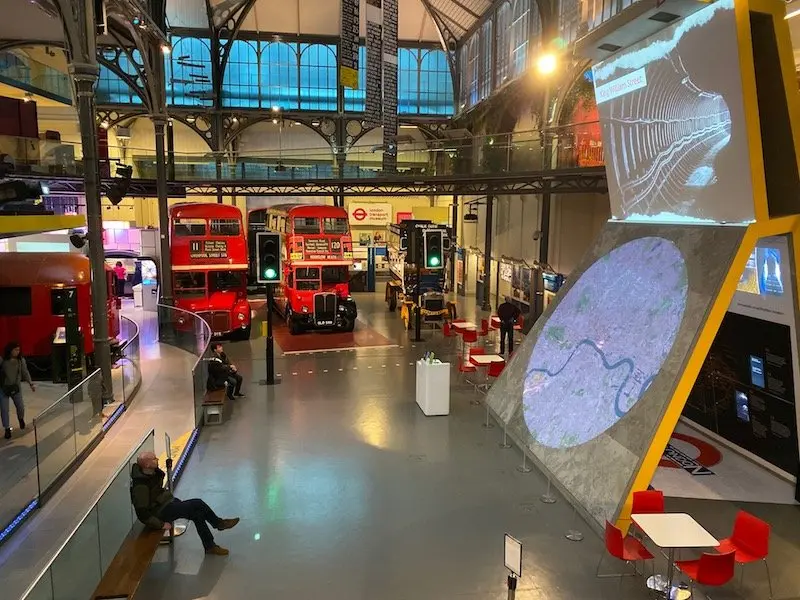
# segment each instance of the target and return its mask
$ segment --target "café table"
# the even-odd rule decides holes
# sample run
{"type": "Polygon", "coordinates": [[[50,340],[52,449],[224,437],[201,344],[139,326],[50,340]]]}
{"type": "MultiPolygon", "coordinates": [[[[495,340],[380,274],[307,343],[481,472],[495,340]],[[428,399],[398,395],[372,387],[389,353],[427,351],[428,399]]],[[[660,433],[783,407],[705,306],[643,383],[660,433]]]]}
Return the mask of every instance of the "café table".
{"type": "Polygon", "coordinates": [[[686,513],[656,513],[654,514],[631,514],[631,519],[654,544],[668,551],[669,566],[667,575],[655,575],[647,579],[647,586],[670,600],[686,600],[692,596],[689,590],[673,587],[675,567],[675,550],[680,549],[715,548],[720,542],[701,526],[696,520],[686,513]]]}

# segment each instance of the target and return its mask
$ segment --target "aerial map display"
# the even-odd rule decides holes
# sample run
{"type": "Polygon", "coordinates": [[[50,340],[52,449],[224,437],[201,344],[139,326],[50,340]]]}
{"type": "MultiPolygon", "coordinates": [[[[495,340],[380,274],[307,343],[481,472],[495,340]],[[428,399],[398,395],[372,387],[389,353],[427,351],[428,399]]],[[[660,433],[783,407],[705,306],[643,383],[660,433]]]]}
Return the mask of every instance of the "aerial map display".
{"type": "Polygon", "coordinates": [[[612,215],[619,220],[689,223],[744,223],[754,220],[752,188],[741,76],[736,58],[739,54],[733,0],[720,0],[601,62],[593,67],[593,79],[603,138],[612,215]],[[720,69],[719,56],[733,57],[720,69]]]}
{"type": "Polygon", "coordinates": [[[529,359],[523,394],[524,417],[531,436],[538,443],[551,448],[567,448],[585,443],[606,431],[624,416],[645,394],[671,349],[685,312],[688,286],[686,266],[680,251],[671,241],[658,237],[644,237],[629,242],[613,250],[598,260],[586,271],[561,300],[545,325],[529,359]]]}

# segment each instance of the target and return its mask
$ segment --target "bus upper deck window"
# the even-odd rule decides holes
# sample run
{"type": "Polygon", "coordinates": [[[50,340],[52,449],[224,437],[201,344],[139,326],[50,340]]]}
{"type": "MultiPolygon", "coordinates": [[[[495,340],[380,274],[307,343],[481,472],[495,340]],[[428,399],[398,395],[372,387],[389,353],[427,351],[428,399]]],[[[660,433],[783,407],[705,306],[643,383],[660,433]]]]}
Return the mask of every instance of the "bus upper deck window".
{"type": "Polygon", "coordinates": [[[320,225],[319,218],[315,217],[295,217],[293,220],[293,229],[295,234],[320,234],[320,225]]]}
{"type": "Polygon", "coordinates": [[[345,218],[323,218],[323,229],[325,234],[347,234],[349,230],[348,220],[345,218]]]}
{"type": "Polygon", "coordinates": [[[210,235],[223,236],[235,236],[239,235],[240,231],[239,221],[236,219],[211,219],[210,224],[210,235]]]}
{"type": "Polygon", "coordinates": [[[174,231],[175,235],[180,237],[193,236],[201,236],[205,235],[206,229],[205,221],[201,219],[175,219],[174,224],[174,231]]]}

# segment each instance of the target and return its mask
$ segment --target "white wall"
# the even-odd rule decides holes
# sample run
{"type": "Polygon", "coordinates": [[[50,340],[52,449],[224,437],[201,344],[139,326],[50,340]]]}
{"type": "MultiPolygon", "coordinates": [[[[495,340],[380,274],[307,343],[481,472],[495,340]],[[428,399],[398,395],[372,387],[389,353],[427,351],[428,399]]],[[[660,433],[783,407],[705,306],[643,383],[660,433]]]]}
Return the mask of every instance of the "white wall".
{"type": "MultiPolygon", "coordinates": [[[[589,249],[611,214],[607,195],[591,194],[569,194],[565,195],[553,195],[551,199],[550,236],[548,249],[549,263],[556,271],[567,275],[575,268],[585,252],[589,249]]],[[[533,233],[540,230],[541,202],[539,195],[499,196],[494,200],[492,256],[496,260],[502,256],[524,260],[530,264],[539,260],[539,241],[533,239],[533,233]]],[[[476,247],[483,251],[485,244],[485,203],[482,199],[475,211],[478,215],[478,222],[464,223],[463,216],[468,209],[466,205],[472,198],[460,198],[459,219],[459,244],[465,248],[476,247]]]]}

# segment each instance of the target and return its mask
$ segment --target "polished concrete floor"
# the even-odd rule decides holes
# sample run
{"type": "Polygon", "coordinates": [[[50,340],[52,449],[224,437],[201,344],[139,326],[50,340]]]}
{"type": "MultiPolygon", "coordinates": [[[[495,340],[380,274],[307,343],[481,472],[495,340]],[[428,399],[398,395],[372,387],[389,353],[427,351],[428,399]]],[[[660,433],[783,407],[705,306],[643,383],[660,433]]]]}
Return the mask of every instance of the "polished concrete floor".
{"type": "MultiPolygon", "coordinates": [[[[539,501],[547,482],[537,471],[525,474],[516,471],[522,456],[516,448],[501,449],[502,429],[484,429],[485,410],[468,402],[476,396],[468,386],[453,389],[449,417],[424,417],[414,402],[415,362],[428,348],[447,358],[456,346],[427,331],[425,343],[414,343],[400,325],[399,315],[387,313],[379,295],[357,295],[362,321],[397,343],[399,347],[284,356],[276,360],[282,383],[272,389],[259,385],[265,370],[263,339],[227,345],[226,350],[245,376],[247,397],[237,401],[230,420],[221,426],[205,428],[177,493],[181,498],[202,497],[223,516],[241,516],[238,528],[218,535],[218,542],[231,550],[229,558],[206,557],[192,528],[172,549],[161,549],[136,598],[159,600],[264,598],[422,600],[457,598],[493,599],[506,598],[502,539],[506,531],[523,541],[524,576],[516,593],[521,600],[642,599],[650,597],[640,578],[596,579],[595,570],[603,549],[601,538],[560,499],[550,506],[539,501]],[[572,527],[584,532],[583,542],[571,542],[563,535],[572,527]]],[[[796,507],[779,507],[787,512],[764,515],[776,526],[774,577],[776,597],[797,597],[800,580],[793,570],[800,540],[796,507]]],[[[736,506],[675,499],[669,507],[693,513],[720,537],[727,535],[736,506]]],[[[744,587],[730,586],[714,594],[714,598],[768,598],[762,567],[749,566],[744,587]]],[[[474,307],[466,307],[466,317],[474,316],[474,307]]],[[[620,569],[611,561],[604,570],[620,569]]],[[[747,506],[758,513],[762,506],[747,506]]]]}
{"type": "MultiPolygon", "coordinates": [[[[32,517],[0,547],[0,596],[3,600],[20,598],[77,526],[110,478],[135,445],[149,429],[156,428],[156,452],[160,454],[165,448],[165,432],[174,440],[192,429],[194,422],[194,408],[192,396],[191,370],[195,357],[179,349],[158,344],[157,327],[155,313],[144,313],[140,310],[126,310],[125,314],[137,321],[141,328],[141,359],[142,385],[131,406],[108,432],[88,458],[44,506],[33,513],[32,517]]],[[[115,396],[122,394],[115,388],[115,396]]],[[[68,600],[85,600],[83,597],[68,600]]]]}

